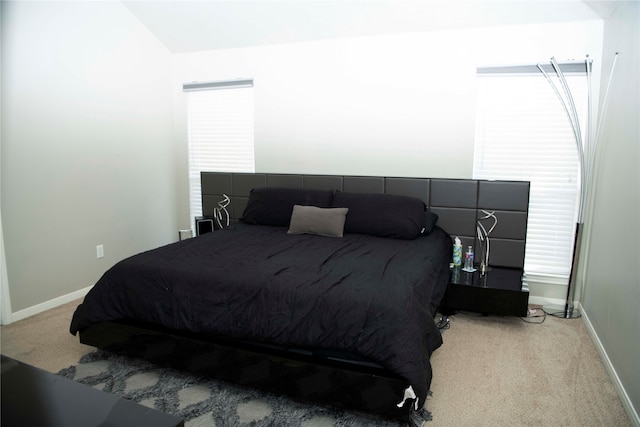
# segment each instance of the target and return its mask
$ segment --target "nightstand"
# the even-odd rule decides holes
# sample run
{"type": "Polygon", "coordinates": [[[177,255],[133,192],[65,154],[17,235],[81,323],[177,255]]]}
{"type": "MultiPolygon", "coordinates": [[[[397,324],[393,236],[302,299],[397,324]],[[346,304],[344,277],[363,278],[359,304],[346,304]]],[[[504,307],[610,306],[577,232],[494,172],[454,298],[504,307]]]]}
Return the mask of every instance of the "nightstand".
{"type": "Polygon", "coordinates": [[[451,269],[449,284],[440,309],[443,314],[451,314],[458,310],[478,312],[483,314],[510,315],[523,317],[527,316],[529,291],[527,285],[522,280],[524,271],[520,268],[493,267],[481,277],[479,271],[467,272],[458,267],[451,269]]]}

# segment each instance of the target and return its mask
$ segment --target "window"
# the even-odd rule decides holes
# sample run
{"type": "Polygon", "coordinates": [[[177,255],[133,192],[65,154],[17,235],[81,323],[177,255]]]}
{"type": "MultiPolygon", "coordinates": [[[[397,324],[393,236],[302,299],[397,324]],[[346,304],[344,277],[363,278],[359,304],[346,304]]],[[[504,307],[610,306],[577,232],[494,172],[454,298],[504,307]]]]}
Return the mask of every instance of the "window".
{"type": "MultiPolygon", "coordinates": [[[[478,69],[478,97],[474,163],[474,179],[527,180],[531,182],[529,215],[525,261],[525,271],[529,280],[566,285],[570,273],[579,194],[580,176],[578,151],[571,123],[558,96],[542,73],[534,66],[527,69],[478,69]]],[[[585,65],[582,63],[582,73],[575,73],[562,69],[572,94],[581,125],[585,123],[588,92],[585,65]]],[[[551,70],[548,74],[553,80],[557,78],[551,70]]]]}
{"type": "Polygon", "coordinates": [[[182,87],[188,96],[188,135],[189,157],[190,213],[192,224],[195,216],[213,214],[202,212],[200,171],[236,172],[254,172],[253,80],[235,80],[230,81],[186,84],[182,87]]]}

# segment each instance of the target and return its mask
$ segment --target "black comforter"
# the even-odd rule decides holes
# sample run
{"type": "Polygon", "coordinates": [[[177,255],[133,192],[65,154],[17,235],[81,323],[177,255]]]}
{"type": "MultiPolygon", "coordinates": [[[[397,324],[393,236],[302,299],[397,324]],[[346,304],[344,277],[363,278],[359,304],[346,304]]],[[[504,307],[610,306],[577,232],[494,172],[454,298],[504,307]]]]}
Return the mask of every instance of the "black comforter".
{"type": "Polygon", "coordinates": [[[73,334],[92,324],[109,320],[135,319],[161,325],[175,330],[197,332],[292,346],[345,351],[374,361],[407,380],[423,404],[431,381],[430,355],[443,341],[432,317],[448,283],[448,264],[451,251],[451,238],[438,227],[431,234],[410,241],[351,234],[336,238],[307,235],[288,235],[285,228],[238,223],[232,227],[142,253],[121,261],[105,273],[75,312],[70,329],[73,334]]]}

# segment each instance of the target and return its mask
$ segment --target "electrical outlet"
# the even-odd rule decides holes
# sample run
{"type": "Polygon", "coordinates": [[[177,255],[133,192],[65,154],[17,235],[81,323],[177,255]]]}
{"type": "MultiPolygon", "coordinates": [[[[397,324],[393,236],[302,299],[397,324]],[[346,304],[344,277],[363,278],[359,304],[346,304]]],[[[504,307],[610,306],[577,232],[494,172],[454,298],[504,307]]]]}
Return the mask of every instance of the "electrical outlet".
{"type": "Polygon", "coordinates": [[[104,257],[104,248],[102,244],[96,246],[96,256],[98,259],[104,257]]]}

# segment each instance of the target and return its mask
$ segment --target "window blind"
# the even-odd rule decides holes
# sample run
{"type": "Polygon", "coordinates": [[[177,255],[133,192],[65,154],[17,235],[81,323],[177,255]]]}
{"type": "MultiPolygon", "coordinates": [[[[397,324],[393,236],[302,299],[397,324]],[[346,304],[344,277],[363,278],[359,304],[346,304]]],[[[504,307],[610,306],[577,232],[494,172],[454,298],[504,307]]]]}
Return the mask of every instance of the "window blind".
{"type": "Polygon", "coordinates": [[[227,82],[192,83],[183,85],[183,90],[187,92],[188,102],[188,135],[189,157],[190,209],[192,228],[195,216],[205,215],[212,216],[213,212],[202,212],[200,173],[204,171],[235,172],[254,172],[254,124],[253,87],[252,80],[236,80],[227,82]]]}
{"type": "MultiPolygon", "coordinates": [[[[579,161],[576,142],[569,119],[558,97],[542,73],[500,72],[483,73],[478,69],[478,96],[474,159],[474,179],[484,179],[527,180],[531,182],[528,226],[525,259],[525,271],[529,280],[566,285],[570,273],[580,180],[579,161]]],[[[585,73],[564,75],[572,92],[580,118],[580,123],[584,124],[587,108],[587,82],[585,73]]]]}

